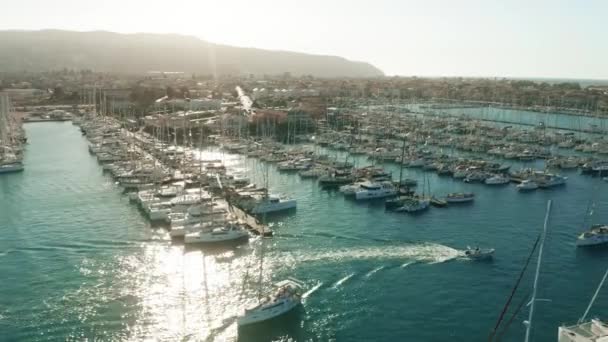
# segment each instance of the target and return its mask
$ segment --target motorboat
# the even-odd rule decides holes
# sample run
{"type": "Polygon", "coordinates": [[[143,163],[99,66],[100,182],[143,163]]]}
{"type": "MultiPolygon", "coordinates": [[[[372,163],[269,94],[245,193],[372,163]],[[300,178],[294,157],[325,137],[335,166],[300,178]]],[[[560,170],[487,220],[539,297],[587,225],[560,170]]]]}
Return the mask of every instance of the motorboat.
{"type": "Polygon", "coordinates": [[[290,199],[285,197],[281,197],[273,195],[269,195],[262,198],[253,208],[251,212],[254,214],[262,214],[267,213],[288,210],[297,208],[297,199],[290,199]]]}
{"type": "Polygon", "coordinates": [[[184,242],[186,245],[190,244],[215,244],[230,243],[243,242],[248,240],[249,234],[241,225],[235,224],[228,224],[228,225],[185,234],[184,238],[184,242]]]}
{"type": "Polygon", "coordinates": [[[298,280],[293,278],[289,278],[274,284],[274,293],[267,297],[259,304],[253,308],[245,310],[245,313],[237,319],[238,326],[241,327],[267,322],[279,317],[283,316],[291,312],[301,306],[301,301],[302,291],[304,284],[298,280]]]}
{"type": "Polygon", "coordinates": [[[484,183],[487,185],[502,185],[507,184],[510,182],[510,178],[506,177],[502,175],[495,175],[491,177],[486,179],[485,179],[484,183]]]}
{"type": "Polygon", "coordinates": [[[449,203],[463,203],[470,202],[474,201],[474,194],[472,193],[448,193],[446,197],[446,201],[449,203]]]}
{"type": "Polygon", "coordinates": [[[590,230],[584,232],[578,236],[576,244],[578,247],[599,245],[604,244],[608,244],[608,225],[597,224],[592,226],[590,230]]]}
{"type": "Polygon", "coordinates": [[[355,199],[360,200],[372,199],[389,197],[397,195],[397,188],[389,181],[385,181],[385,182],[361,184],[360,188],[355,192],[355,199]]]}
{"type": "Polygon", "coordinates": [[[539,186],[538,185],[535,181],[531,180],[523,180],[521,183],[516,186],[517,190],[520,191],[524,192],[525,191],[532,191],[538,189],[539,186]]]}
{"type": "Polygon", "coordinates": [[[546,177],[544,177],[538,180],[537,181],[538,186],[542,188],[547,188],[566,184],[567,177],[562,176],[558,175],[546,175],[546,177]]]}
{"type": "Polygon", "coordinates": [[[464,253],[467,258],[474,260],[488,260],[493,258],[493,255],[495,250],[493,249],[480,249],[479,247],[473,248],[467,247],[467,248],[464,253]]]}

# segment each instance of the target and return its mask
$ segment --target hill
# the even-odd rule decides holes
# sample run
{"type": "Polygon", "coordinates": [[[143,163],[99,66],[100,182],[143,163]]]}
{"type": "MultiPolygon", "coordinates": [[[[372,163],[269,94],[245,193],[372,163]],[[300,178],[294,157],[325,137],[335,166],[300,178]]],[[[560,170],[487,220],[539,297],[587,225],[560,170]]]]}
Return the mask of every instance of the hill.
{"type": "Polygon", "coordinates": [[[90,69],[97,71],[127,73],[138,73],[150,71],[181,71],[189,73],[214,74],[241,73],[266,74],[278,74],[289,72],[294,75],[312,75],[316,77],[368,77],[383,76],[382,71],[368,63],[351,61],[340,57],[236,47],[211,43],[189,36],[169,34],[122,34],[102,31],[82,32],[51,30],[40,31],[0,31],[0,71],[46,71],[66,68],[71,69],[90,69]]]}

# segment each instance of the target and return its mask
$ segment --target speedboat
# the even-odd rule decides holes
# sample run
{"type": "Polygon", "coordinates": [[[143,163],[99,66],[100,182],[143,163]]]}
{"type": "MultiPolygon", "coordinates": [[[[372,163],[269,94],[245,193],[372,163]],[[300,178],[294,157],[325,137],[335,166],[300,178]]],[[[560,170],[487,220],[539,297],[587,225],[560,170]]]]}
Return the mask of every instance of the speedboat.
{"type": "Polygon", "coordinates": [[[472,202],[474,199],[474,194],[472,193],[448,193],[446,197],[446,201],[449,203],[461,203],[472,202]]]}
{"type": "Polygon", "coordinates": [[[480,249],[479,247],[473,248],[467,247],[467,249],[465,252],[465,257],[466,257],[473,260],[488,260],[493,258],[493,255],[495,250],[493,249],[480,249]]]}
{"type": "Polygon", "coordinates": [[[237,224],[230,224],[228,225],[211,229],[185,234],[184,239],[184,244],[216,244],[238,242],[248,240],[249,234],[243,227],[237,224]]]}
{"type": "Polygon", "coordinates": [[[608,244],[608,225],[595,224],[591,228],[591,229],[579,235],[577,240],[576,245],[580,247],[587,246],[591,246],[604,244],[608,244]]]}
{"type": "Polygon", "coordinates": [[[237,321],[238,326],[241,327],[266,322],[287,314],[297,308],[301,306],[301,292],[304,285],[300,280],[289,278],[274,284],[274,293],[268,297],[255,307],[250,309],[245,310],[244,315],[240,316],[237,321]]]}
{"type": "Polygon", "coordinates": [[[538,189],[538,187],[539,187],[537,183],[531,180],[523,180],[521,183],[516,186],[517,190],[520,191],[530,191],[538,189]]]}

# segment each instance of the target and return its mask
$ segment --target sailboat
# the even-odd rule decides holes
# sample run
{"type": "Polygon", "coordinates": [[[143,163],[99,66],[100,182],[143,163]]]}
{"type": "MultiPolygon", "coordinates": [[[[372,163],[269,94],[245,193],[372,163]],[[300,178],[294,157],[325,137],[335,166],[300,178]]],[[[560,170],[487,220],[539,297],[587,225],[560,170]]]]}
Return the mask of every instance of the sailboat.
{"type": "Polygon", "coordinates": [[[237,322],[240,327],[267,322],[285,315],[297,309],[302,303],[301,298],[304,285],[301,281],[294,278],[289,278],[273,284],[273,292],[262,300],[259,304],[252,308],[246,309],[244,314],[238,318],[237,322]]]}
{"type": "Polygon", "coordinates": [[[598,295],[608,275],[608,269],[607,269],[589,304],[583,315],[575,325],[567,326],[562,326],[558,328],[558,342],[599,342],[608,340],[608,324],[598,319],[592,319],[586,322],[586,318],[598,295]]]}
{"type": "Polygon", "coordinates": [[[527,303],[530,309],[528,319],[524,323],[526,330],[524,342],[528,342],[530,338],[531,329],[535,303],[541,300],[536,298],[537,293],[538,281],[543,252],[544,243],[547,233],[548,224],[552,201],[548,200],[543,227],[541,232],[536,239],[532,248],[516,281],[495,325],[491,331],[488,340],[490,342],[495,341],[499,341],[506,332],[513,321],[520,311],[519,310],[527,303]],[[499,329],[504,320],[505,316],[514,298],[532,258],[537,248],[539,246],[536,269],[533,286],[531,299],[528,301],[526,295],[512,314],[510,319],[506,322],[502,330],[499,333],[499,329]]]}
{"type": "Polygon", "coordinates": [[[532,295],[529,304],[529,312],[528,319],[523,323],[526,327],[525,337],[524,341],[527,342],[530,340],[532,321],[534,312],[535,304],[538,300],[536,297],[537,293],[539,274],[542,261],[543,251],[544,244],[547,233],[548,222],[551,209],[552,202],[550,199],[547,204],[546,214],[545,216],[542,235],[541,236],[539,248],[533,286],[532,291],[532,295]]]}
{"type": "MultiPolygon", "coordinates": [[[[577,237],[576,246],[579,247],[595,246],[599,245],[608,244],[608,225],[604,224],[594,224],[587,230],[582,233],[577,237]]],[[[590,217],[593,213],[593,209],[594,205],[592,205],[588,216],[590,217]]]]}
{"type": "Polygon", "coordinates": [[[11,125],[9,119],[10,101],[8,95],[1,95],[0,98],[0,173],[6,173],[19,172],[24,170],[23,164],[14,149],[17,143],[10,131],[11,125]]]}
{"type": "MultiPolygon", "coordinates": [[[[294,278],[288,278],[274,284],[271,293],[262,299],[262,281],[265,245],[263,238],[261,242],[259,280],[258,296],[260,299],[257,305],[251,308],[245,309],[245,312],[236,320],[239,328],[272,321],[280,317],[283,317],[301,307],[302,301],[302,292],[304,285],[302,281],[294,278]]],[[[263,223],[266,224],[266,214],[263,217],[263,223]]]]}

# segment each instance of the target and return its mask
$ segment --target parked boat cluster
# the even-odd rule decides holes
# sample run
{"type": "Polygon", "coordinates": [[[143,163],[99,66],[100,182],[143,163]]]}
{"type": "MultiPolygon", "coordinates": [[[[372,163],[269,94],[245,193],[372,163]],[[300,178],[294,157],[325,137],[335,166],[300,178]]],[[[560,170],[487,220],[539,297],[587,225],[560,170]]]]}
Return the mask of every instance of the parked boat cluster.
{"type": "MultiPolygon", "coordinates": [[[[451,152],[455,151],[485,155],[506,160],[531,161],[544,158],[549,166],[562,169],[570,169],[604,163],[608,154],[608,140],[601,135],[578,134],[547,129],[542,124],[534,129],[509,126],[499,126],[480,121],[449,117],[374,111],[373,113],[351,114],[348,120],[335,124],[340,130],[331,130],[315,138],[316,143],[357,154],[367,154],[379,160],[393,160],[399,156],[400,142],[405,141],[410,146],[424,146],[451,152]]],[[[407,162],[417,161],[418,155],[408,155],[407,162]]]]}
{"type": "Polygon", "coordinates": [[[0,173],[6,173],[24,171],[23,158],[23,153],[27,139],[21,125],[21,121],[16,119],[10,115],[11,107],[10,101],[8,96],[0,93],[0,173]]]}
{"type": "Polygon", "coordinates": [[[255,188],[245,176],[229,171],[219,160],[203,160],[198,150],[168,144],[153,136],[142,132],[130,132],[112,119],[96,119],[77,122],[90,141],[89,150],[102,165],[103,170],[110,174],[128,195],[130,200],[138,205],[152,223],[163,223],[169,228],[172,239],[183,239],[185,244],[206,244],[234,242],[247,240],[249,235],[248,230],[267,235],[271,232],[256,219],[246,213],[259,214],[292,208],[296,205],[296,201],[268,194],[268,190],[255,188]]]}
{"type": "MultiPolygon", "coordinates": [[[[296,200],[270,195],[267,189],[256,189],[244,176],[231,173],[220,161],[203,160],[199,151],[165,143],[153,136],[140,132],[131,132],[125,129],[114,119],[99,118],[76,122],[90,141],[89,150],[128,194],[130,200],[136,203],[152,222],[163,222],[168,225],[171,238],[182,240],[186,246],[199,245],[233,245],[248,241],[249,230],[268,236],[269,230],[255,219],[232,204],[244,208],[255,215],[295,208],[296,200]]],[[[247,309],[237,319],[237,325],[241,328],[266,322],[294,311],[300,306],[304,283],[296,279],[289,278],[275,284],[269,295],[255,306],[247,309]]]]}

